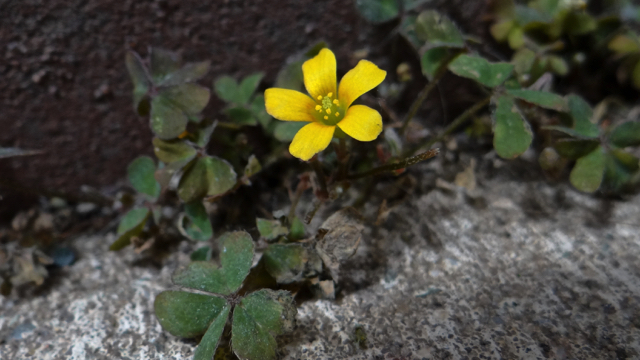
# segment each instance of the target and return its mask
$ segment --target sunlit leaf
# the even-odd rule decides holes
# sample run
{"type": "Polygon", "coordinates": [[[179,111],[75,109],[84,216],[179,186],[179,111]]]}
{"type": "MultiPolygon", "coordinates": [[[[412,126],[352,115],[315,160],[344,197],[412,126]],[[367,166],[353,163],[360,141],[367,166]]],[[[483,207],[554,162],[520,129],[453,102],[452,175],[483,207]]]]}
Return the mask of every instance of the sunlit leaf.
{"type": "Polygon", "coordinates": [[[525,41],[523,28],[521,27],[513,27],[509,33],[507,37],[508,45],[509,43],[510,48],[515,50],[521,48],[524,44],[525,41]]]}
{"type": "Polygon", "coordinates": [[[193,82],[203,77],[209,71],[210,65],[210,61],[205,61],[194,63],[188,63],[178,70],[174,72],[167,74],[164,78],[158,85],[161,86],[174,86],[179,85],[185,83],[193,82]]]}
{"type": "Polygon", "coordinates": [[[548,57],[549,61],[549,68],[556,74],[562,76],[566,76],[569,71],[569,66],[567,62],[562,58],[558,56],[552,55],[548,57]]]}
{"type": "Polygon", "coordinates": [[[109,250],[116,251],[128,246],[131,242],[131,237],[139,235],[143,230],[146,222],[150,214],[149,208],[133,208],[126,213],[120,222],[117,231],[118,239],[110,245],[109,250]]]}
{"type": "Polygon", "coordinates": [[[640,41],[631,34],[619,34],[614,37],[608,44],[609,49],[619,54],[629,54],[636,53],[640,52],[640,41]]]}
{"type": "Polygon", "coordinates": [[[581,191],[590,193],[594,192],[599,188],[602,181],[605,168],[605,155],[602,147],[597,147],[595,150],[583,157],[577,160],[575,165],[570,174],[570,182],[575,188],[581,191]]]}
{"type": "Polygon", "coordinates": [[[490,31],[492,35],[498,42],[502,42],[506,41],[508,36],[515,24],[514,20],[505,20],[494,23],[490,28],[490,31]]]}
{"type": "Polygon", "coordinates": [[[454,59],[449,65],[450,70],[457,75],[477,81],[482,84],[489,87],[494,87],[503,83],[509,76],[513,69],[513,65],[509,63],[490,63],[485,59],[480,57],[463,54],[454,59]]]}
{"type": "Polygon", "coordinates": [[[508,90],[507,93],[515,97],[525,101],[539,106],[548,109],[559,111],[564,111],[568,110],[567,101],[561,96],[557,94],[549,92],[543,91],[524,89],[518,90],[508,90]]]}
{"type": "Polygon", "coordinates": [[[610,142],[614,145],[618,147],[622,148],[630,146],[636,146],[640,145],[640,121],[630,121],[622,124],[614,128],[609,137],[610,142]]]}
{"type": "Polygon", "coordinates": [[[416,34],[421,40],[426,41],[429,47],[444,47],[463,48],[465,44],[462,34],[455,24],[447,17],[433,10],[428,10],[421,13],[416,19],[415,28],[416,34]]]}
{"type": "Polygon", "coordinates": [[[165,291],[156,296],[154,307],[155,314],[164,329],[175,336],[189,338],[204,334],[210,326],[217,318],[222,316],[226,322],[225,314],[229,314],[225,299],[202,294],[190,293],[182,291],[165,291]]]}
{"type": "Polygon", "coordinates": [[[156,199],[160,194],[160,184],[156,181],[155,176],[156,166],[153,160],[147,156],[140,156],[131,162],[128,167],[127,170],[129,180],[136,191],[147,195],[154,199],[156,199]]]}
{"type": "Polygon", "coordinates": [[[235,307],[233,315],[231,343],[235,354],[241,359],[262,360],[275,359],[277,343],[274,337],[292,330],[295,323],[295,318],[297,310],[289,291],[275,291],[267,289],[262,289],[247,296],[235,307]]]}
{"type": "Polygon", "coordinates": [[[508,96],[500,96],[494,100],[496,104],[496,108],[493,114],[494,128],[494,147],[499,156],[509,159],[517,157],[528,149],[532,141],[533,136],[530,128],[523,118],[512,97],[508,96]]]}

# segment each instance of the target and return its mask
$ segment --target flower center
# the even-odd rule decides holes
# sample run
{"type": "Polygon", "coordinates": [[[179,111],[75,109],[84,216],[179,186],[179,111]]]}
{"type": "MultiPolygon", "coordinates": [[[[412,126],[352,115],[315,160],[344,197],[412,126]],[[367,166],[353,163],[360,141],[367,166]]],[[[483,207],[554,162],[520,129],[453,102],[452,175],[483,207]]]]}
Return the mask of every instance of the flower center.
{"type": "Polygon", "coordinates": [[[320,123],[325,125],[334,126],[342,120],[344,116],[344,111],[340,105],[339,99],[333,97],[334,94],[330,92],[325,96],[319,95],[316,100],[319,104],[314,108],[317,112],[316,117],[320,123]]]}

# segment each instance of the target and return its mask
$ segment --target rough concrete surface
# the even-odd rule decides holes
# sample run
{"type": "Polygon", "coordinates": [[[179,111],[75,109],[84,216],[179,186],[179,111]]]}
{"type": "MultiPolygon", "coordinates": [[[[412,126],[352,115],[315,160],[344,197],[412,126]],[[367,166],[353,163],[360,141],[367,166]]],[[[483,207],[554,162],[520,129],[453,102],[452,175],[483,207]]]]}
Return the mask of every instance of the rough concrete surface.
{"type": "MultiPolygon", "coordinates": [[[[481,183],[482,198],[470,197],[463,191],[437,189],[409,199],[392,208],[388,218],[379,226],[368,225],[361,247],[342,273],[343,289],[336,301],[308,300],[299,307],[297,328],[291,335],[281,338],[281,359],[630,359],[640,357],[640,270],[637,259],[640,255],[640,197],[612,203],[576,192],[563,185],[493,179],[481,183]],[[356,343],[354,330],[359,324],[368,336],[364,348],[356,343]]],[[[190,359],[196,342],[175,338],[161,329],[154,316],[152,306],[155,295],[168,287],[171,272],[189,259],[183,250],[167,261],[161,269],[137,261],[131,251],[107,253],[108,238],[97,236],[78,238],[76,245],[83,258],[57,276],[55,282],[37,296],[0,298],[0,359],[190,359]]],[[[364,213],[370,218],[375,211],[373,206],[364,213]]]]}

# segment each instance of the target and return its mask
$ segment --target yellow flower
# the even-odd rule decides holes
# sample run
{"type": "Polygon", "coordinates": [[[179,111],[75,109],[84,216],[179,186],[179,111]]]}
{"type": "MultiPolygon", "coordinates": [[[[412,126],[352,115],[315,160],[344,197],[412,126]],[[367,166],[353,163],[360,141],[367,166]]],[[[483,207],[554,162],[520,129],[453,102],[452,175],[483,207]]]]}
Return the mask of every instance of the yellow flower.
{"type": "Polygon", "coordinates": [[[382,130],[382,119],[380,114],[375,110],[363,105],[350,106],[355,99],[378,85],[384,80],[386,73],[371,62],[362,60],[342,78],[337,88],[335,55],[327,48],[320,50],[318,55],[304,63],[302,67],[305,86],[311,97],[297,91],[278,88],[270,88],[265,91],[265,101],[266,111],[274,118],[285,121],[299,121],[310,122],[297,132],[288,150],[293,156],[306,161],[327,147],[332,140],[336,126],[350,136],[360,141],[371,141],[376,139],[382,130]]]}

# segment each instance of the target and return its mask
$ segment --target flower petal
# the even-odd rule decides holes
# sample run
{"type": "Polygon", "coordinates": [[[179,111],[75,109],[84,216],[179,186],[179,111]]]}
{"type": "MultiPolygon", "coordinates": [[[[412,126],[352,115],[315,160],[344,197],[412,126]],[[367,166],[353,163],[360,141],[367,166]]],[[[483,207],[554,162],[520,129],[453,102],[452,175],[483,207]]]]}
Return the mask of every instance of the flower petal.
{"type": "Polygon", "coordinates": [[[376,139],[382,130],[382,118],[378,111],[363,105],[354,105],[348,109],[347,113],[344,118],[338,123],[338,127],[350,136],[359,141],[371,141],[376,139]]]}
{"type": "Polygon", "coordinates": [[[337,82],[336,75],[336,58],[332,51],[324,47],[315,57],[304,62],[302,66],[305,86],[309,94],[315,99],[319,96],[325,96],[329,93],[336,95],[337,82]]]}
{"type": "Polygon", "coordinates": [[[361,60],[355,67],[345,74],[340,83],[338,92],[339,98],[345,107],[350,106],[353,101],[363,94],[379,85],[386,78],[386,71],[379,69],[376,65],[369,61],[365,60],[361,60]]]}
{"type": "Polygon", "coordinates": [[[314,121],[313,113],[316,103],[308,96],[300,92],[293,90],[277,88],[270,88],[265,91],[265,106],[268,114],[279,120],[288,121],[305,121],[309,122],[314,121]]]}
{"type": "Polygon", "coordinates": [[[302,160],[307,161],[317,153],[325,149],[331,141],[336,126],[329,126],[321,124],[317,122],[312,122],[299,130],[290,146],[289,150],[292,155],[302,160]]]}

